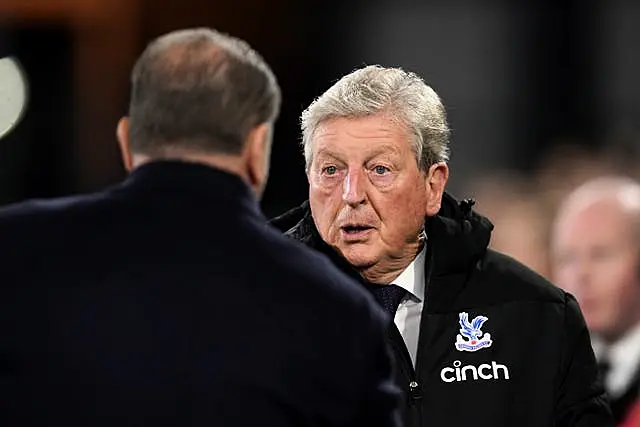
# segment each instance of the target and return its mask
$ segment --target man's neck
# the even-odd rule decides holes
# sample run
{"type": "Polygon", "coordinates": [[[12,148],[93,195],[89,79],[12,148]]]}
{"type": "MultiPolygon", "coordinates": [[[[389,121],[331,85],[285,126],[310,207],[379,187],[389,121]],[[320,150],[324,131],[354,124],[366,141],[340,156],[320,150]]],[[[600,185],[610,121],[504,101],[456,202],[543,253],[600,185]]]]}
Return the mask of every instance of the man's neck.
{"type": "Polygon", "coordinates": [[[382,284],[390,284],[413,262],[424,246],[424,241],[420,240],[407,247],[402,256],[394,258],[388,258],[381,261],[372,266],[361,269],[358,270],[362,277],[371,283],[382,284]]]}

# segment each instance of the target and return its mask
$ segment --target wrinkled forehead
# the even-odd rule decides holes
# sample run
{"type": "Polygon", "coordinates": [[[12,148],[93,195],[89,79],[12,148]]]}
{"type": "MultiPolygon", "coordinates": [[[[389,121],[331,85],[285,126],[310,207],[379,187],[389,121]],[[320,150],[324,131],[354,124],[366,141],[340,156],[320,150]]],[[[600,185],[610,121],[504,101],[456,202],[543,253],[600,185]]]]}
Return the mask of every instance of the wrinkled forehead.
{"type": "Polygon", "coordinates": [[[382,114],[362,117],[348,118],[342,117],[325,120],[319,124],[311,139],[312,145],[312,150],[316,155],[325,154],[349,153],[384,154],[404,155],[412,152],[412,139],[405,125],[382,114]]]}

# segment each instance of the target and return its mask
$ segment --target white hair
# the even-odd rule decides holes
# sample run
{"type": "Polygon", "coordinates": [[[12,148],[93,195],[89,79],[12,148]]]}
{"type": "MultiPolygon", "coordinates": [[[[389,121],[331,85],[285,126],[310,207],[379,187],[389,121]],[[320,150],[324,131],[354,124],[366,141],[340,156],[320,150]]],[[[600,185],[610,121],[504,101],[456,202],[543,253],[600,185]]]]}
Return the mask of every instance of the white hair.
{"type": "Polygon", "coordinates": [[[584,209],[600,202],[609,201],[613,202],[621,211],[630,216],[635,232],[640,234],[640,182],[625,176],[602,176],[590,180],[584,183],[571,192],[566,198],[560,207],[556,216],[555,226],[557,227],[561,218],[565,218],[573,213],[580,212],[584,209]]]}
{"type": "Polygon", "coordinates": [[[420,169],[427,170],[432,164],[449,161],[449,137],[450,131],[447,121],[445,109],[438,95],[416,74],[397,68],[387,68],[375,65],[359,69],[343,77],[318,98],[301,114],[302,144],[307,170],[312,162],[312,141],[315,131],[322,122],[335,118],[354,118],[368,116],[383,112],[398,120],[406,126],[412,138],[413,149],[420,169]]]}
{"type": "Polygon", "coordinates": [[[578,209],[583,208],[593,203],[604,200],[612,200],[618,203],[624,210],[640,213],[640,183],[631,178],[624,176],[603,176],[595,178],[584,183],[573,191],[567,198],[563,207],[570,207],[578,209]]]}

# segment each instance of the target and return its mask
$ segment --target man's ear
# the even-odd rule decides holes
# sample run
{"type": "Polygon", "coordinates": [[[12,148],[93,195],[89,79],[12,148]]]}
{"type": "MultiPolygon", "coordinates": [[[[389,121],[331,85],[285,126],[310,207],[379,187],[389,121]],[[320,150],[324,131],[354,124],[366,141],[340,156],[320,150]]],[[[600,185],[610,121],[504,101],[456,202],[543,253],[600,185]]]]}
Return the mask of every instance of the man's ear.
{"type": "Polygon", "coordinates": [[[427,202],[425,215],[429,217],[434,216],[438,213],[441,207],[441,202],[449,175],[449,169],[446,163],[441,162],[433,165],[429,168],[426,179],[427,202]]]}
{"type": "Polygon", "coordinates": [[[246,142],[245,153],[247,161],[247,165],[249,182],[258,197],[261,197],[267,182],[269,174],[270,164],[272,125],[268,123],[262,123],[254,128],[249,134],[246,142]]]}
{"type": "Polygon", "coordinates": [[[124,167],[127,172],[131,172],[133,168],[133,163],[132,154],[130,149],[129,128],[129,119],[125,116],[119,120],[117,127],[116,133],[123,163],[124,167]]]}

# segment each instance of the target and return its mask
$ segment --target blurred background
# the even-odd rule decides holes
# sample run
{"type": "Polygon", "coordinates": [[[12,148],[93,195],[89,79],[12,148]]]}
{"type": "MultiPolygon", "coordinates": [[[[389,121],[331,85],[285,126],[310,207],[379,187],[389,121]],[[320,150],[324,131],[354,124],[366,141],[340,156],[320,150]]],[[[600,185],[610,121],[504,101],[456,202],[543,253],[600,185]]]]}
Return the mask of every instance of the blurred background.
{"type": "Polygon", "coordinates": [[[253,0],[0,0],[0,50],[19,58],[28,79],[31,97],[26,113],[17,128],[0,141],[0,206],[34,197],[52,197],[100,189],[124,178],[115,137],[116,122],[127,110],[130,69],[149,40],[174,29],[207,25],[247,40],[273,67],[283,90],[283,108],[277,127],[270,181],[262,204],[267,216],[275,216],[305,200],[307,189],[299,143],[298,117],[302,110],[334,81],[355,68],[368,64],[403,67],[421,75],[443,98],[453,130],[450,191],[459,198],[474,197],[477,209],[491,218],[496,227],[491,245],[523,262],[550,279],[549,231],[559,205],[571,190],[588,179],[612,173],[640,178],[640,1],[636,0],[430,0],[353,0],[347,1],[253,0]]]}
{"type": "Polygon", "coordinates": [[[306,195],[306,182],[299,146],[298,117],[303,108],[340,76],[364,64],[398,65],[420,74],[444,98],[453,131],[450,191],[459,197],[476,197],[478,209],[489,215],[497,226],[493,244],[547,275],[545,243],[548,223],[561,196],[580,181],[612,168],[618,173],[640,174],[640,83],[640,1],[630,0],[443,1],[393,0],[303,2],[291,0],[1,0],[0,5],[0,48],[13,53],[23,64],[29,81],[31,100],[21,124],[0,143],[0,205],[34,197],[49,197],[94,190],[118,181],[124,177],[114,136],[117,119],[126,112],[130,69],[147,42],[158,35],[182,27],[211,26],[248,40],[274,68],[284,92],[283,110],[277,127],[271,178],[263,202],[264,211],[271,217],[302,201],[306,195]]]}

